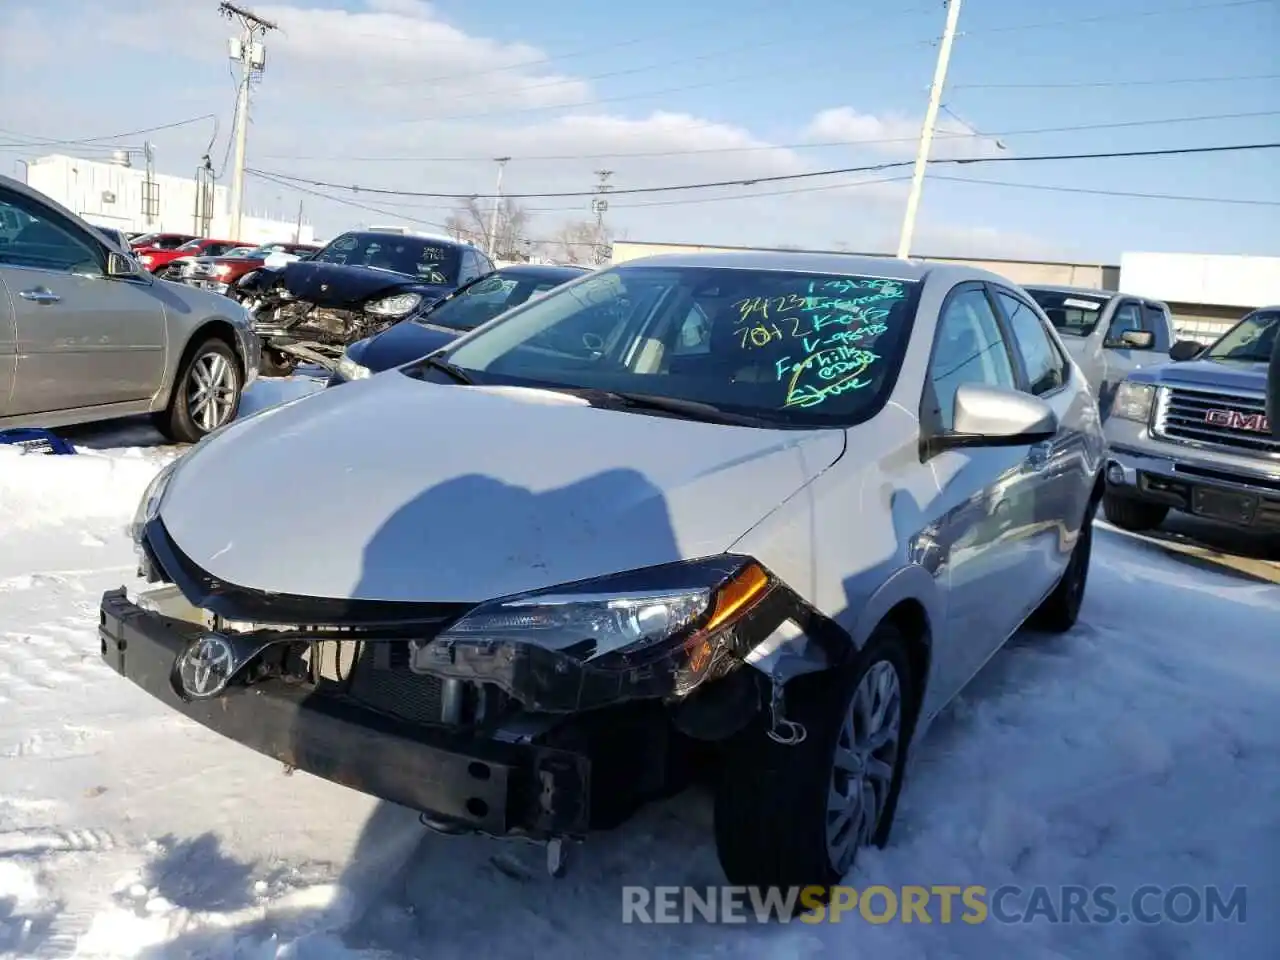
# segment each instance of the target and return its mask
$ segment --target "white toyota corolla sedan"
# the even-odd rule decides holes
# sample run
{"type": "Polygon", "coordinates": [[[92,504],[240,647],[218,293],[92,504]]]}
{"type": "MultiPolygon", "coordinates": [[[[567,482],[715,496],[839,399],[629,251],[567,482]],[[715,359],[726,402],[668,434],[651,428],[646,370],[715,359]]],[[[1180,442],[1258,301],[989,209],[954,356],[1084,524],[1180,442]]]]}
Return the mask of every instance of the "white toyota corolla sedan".
{"type": "Polygon", "coordinates": [[[222,429],[157,476],[133,525],[151,590],[108,592],[101,603],[102,655],[115,670],[177,711],[285,764],[418,810],[429,827],[546,841],[554,873],[562,869],[564,842],[622,822],[642,804],[703,775],[715,786],[715,843],[730,882],[755,886],[832,885],[848,871],[860,846],[886,843],[910,750],[936,714],[1021,625],[1062,632],[1076,622],[1085,588],[1105,448],[1095,399],[1042,312],[1019,287],[987,271],[903,260],[790,252],[651,257],[598,271],[498,317],[432,355],[370,378],[277,407],[222,429]],[[271,478],[272,517],[244,509],[243,492],[271,478]]]}

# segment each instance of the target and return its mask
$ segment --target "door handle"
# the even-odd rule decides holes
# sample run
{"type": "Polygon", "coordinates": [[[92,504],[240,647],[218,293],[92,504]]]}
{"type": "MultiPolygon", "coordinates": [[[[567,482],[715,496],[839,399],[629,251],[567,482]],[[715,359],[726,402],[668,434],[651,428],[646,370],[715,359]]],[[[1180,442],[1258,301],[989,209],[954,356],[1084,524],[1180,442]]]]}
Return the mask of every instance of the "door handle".
{"type": "Polygon", "coordinates": [[[22,298],[36,303],[47,304],[55,303],[60,301],[60,297],[44,287],[38,287],[33,289],[21,291],[18,295],[22,298]]]}

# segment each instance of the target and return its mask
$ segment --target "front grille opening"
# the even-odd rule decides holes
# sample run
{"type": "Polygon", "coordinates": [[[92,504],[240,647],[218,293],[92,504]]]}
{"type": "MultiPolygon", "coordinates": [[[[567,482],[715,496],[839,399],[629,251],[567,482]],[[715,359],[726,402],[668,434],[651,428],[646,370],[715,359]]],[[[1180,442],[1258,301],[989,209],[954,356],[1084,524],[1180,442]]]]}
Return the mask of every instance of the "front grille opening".
{"type": "Polygon", "coordinates": [[[1157,409],[1155,435],[1242,452],[1280,457],[1280,442],[1270,436],[1265,417],[1265,400],[1260,396],[1187,388],[1163,388],[1157,409]]]}
{"type": "Polygon", "coordinates": [[[497,720],[510,709],[511,698],[493,685],[458,681],[447,682],[437,677],[416,673],[409,668],[409,641],[399,640],[326,640],[313,642],[307,660],[318,693],[339,698],[373,711],[417,726],[477,727],[497,720]]]}

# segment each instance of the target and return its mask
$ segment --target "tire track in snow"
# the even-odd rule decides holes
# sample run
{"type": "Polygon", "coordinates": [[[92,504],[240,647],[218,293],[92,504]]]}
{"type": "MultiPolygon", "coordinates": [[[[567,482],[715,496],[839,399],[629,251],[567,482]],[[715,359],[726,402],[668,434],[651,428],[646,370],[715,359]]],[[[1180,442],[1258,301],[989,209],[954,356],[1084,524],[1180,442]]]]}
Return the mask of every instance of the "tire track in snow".
{"type": "Polygon", "coordinates": [[[112,851],[121,846],[112,832],[99,829],[71,829],[65,830],[32,829],[0,832],[0,857],[27,856],[42,856],[50,854],[65,854],[112,851]]]}

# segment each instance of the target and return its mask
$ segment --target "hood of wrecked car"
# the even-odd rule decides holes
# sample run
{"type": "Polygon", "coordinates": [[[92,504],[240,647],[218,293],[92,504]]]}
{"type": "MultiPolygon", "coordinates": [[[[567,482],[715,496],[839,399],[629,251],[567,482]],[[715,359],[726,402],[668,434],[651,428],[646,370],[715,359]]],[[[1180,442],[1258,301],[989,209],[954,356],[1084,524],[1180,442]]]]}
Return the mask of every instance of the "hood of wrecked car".
{"type": "Polygon", "coordinates": [[[539,389],[437,385],[390,371],[340,389],[322,391],[239,424],[190,453],[171,479],[158,516],[175,544],[190,560],[213,576],[241,587],[301,596],[398,601],[472,602],[671,561],[713,555],[725,549],[843,453],[844,431],[785,431],[721,425],[593,408],[578,398],[539,389]]]}
{"type": "Polygon", "coordinates": [[[323,306],[338,307],[356,306],[377,296],[405,292],[421,293],[429,301],[445,296],[451,291],[451,287],[423,283],[407,275],[377,268],[301,260],[287,264],[281,272],[281,282],[295,298],[323,306]]]}
{"type": "Polygon", "coordinates": [[[349,348],[348,352],[352,359],[373,370],[379,371],[410,362],[426,355],[448,344],[461,335],[463,331],[428,324],[420,320],[405,320],[349,348]]]}

